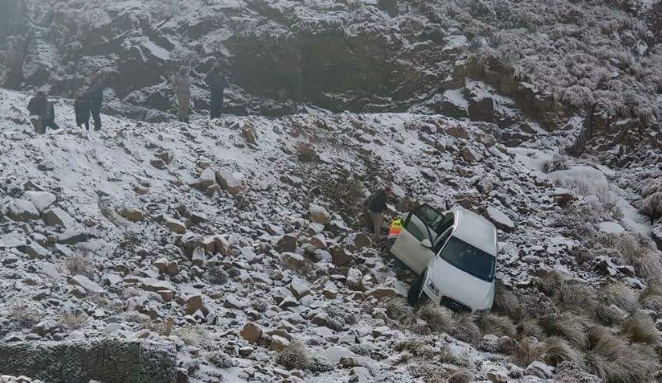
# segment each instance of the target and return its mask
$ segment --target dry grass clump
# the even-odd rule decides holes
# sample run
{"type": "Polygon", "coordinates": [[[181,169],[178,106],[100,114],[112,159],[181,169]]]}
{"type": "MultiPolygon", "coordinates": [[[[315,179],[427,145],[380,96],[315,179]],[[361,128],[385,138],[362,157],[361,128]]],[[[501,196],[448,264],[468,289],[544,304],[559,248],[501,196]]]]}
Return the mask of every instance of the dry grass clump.
{"type": "Polygon", "coordinates": [[[441,307],[432,303],[428,303],[421,308],[419,312],[421,318],[427,322],[430,329],[435,332],[441,332],[450,333],[455,327],[455,322],[453,312],[445,307],[441,307]]]}
{"type": "Polygon", "coordinates": [[[201,326],[188,326],[186,327],[177,328],[174,332],[184,343],[190,346],[196,347],[200,347],[205,345],[209,338],[208,332],[201,326]]]}
{"type": "Polygon", "coordinates": [[[466,313],[455,313],[454,316],[455,323],[455,327],[450,334],[457,339],[465,342],[470,344],[474,344],[479,341],[482,337],[480,329],[473,319],[472,314],[466,313]]]}
{"type": "Polygon", "coordinates": [[[592,311],[597,300],[594,290],[590,288],[574,282],[563,282],[557,290],[554,299],[557,307],[563,311],[570,311],[578,313],[584,313],[592,311]]]}
{"type": "Polygon", "coordinates": [[[41,319],[41,314],[39,310],[32,306],[24,303],[16,302],[10,305],[8,315],[11,321],[16,323],[22,327],[29,327],[33,326],[38,323],[41,319]]]}
{"type": "Polygon", "coordinates": [[[570,362],[574,365],[583,368],[582,354],[574,348],[572,346],[569,342],[562,338],[553,336],[546,339],[543,343],[543,351],[542,358],[545,363],[552,366],[557,366],[564,362],[570,362]]]}
{"type": "Polygon", "coordinates": [[[512,291],[508,289],[499,282],[496,286],[496,290],[493,311],[503,315],[505,315],[517,321],[523,318],[523,311],[518,298],[512,291]]]}
{"type": "Polygon", "coordinates": [[[601,324],[607,326],[612,326],[619,325],[626,319],[627,313],[617,306],[613,304],[609,305],[602,303],[598,303],[594,308],[592,318],[601,324]]]}
{"type": "Polygon", "coordinates": [[[629,316],[623,326],[623,335],[625,336],[633,342],[648,344],[656,347],[660,342],[659,337],[660,335],[651,317],[641,312],[636,312],[629,316]]]}
{"type": "Polygon", "coordinates": [[[639,296],[640,303],[643,308],[657,312],[662,312],[662,284],[659,282],[652,282],[647,287],[639,296]]]}
{"type": "Polygon", "coordinates": [[[544,337],[544,333],[537,320],[532,318],[524,318],[517,324],[517,328],[518,338],[530,337],[534,337],[538,339],[542,339],[544,337]]]}
{"type": "Polygon", "coordinates": [[[586,336],[586,329],[592,324],[587,320],[569,313],[565,313],[563,314],[543,317],[538,321],[541,327],[547,336],[557,336],[565,339],[570,342],[576,347],[581,348],[585,346],[587,341],[586,336]]]}
{"type": "Polygon", "coordinates": [[[639,295],[635,290],[622,283],[612,283],[601,289],[600,298],[603,302],[614,305],[629,313],[636,311],[639,307],[639,295]]]}
{"type": "Polygon", "coordinates": [[[76,252],[64,260],[64,265],[65,267],[71,275],[82,275],[88,277],[93,276],[94,272],[94,264],[85,253],[80,252],[76,252]]]}
{"type": "Polygon", "coordinates": [[[304,369],[311,363],[305,345],[299,341],[293,341],[276,355],[275,362],[289,370],[296,369],[304,369]]]}
{"type": "Polygon", "coordinates": [[[59,315],[58,322],[60,326],[66,329],[75,329],[80,327],[84,324],[87,319],[86,315],[80,312],[64,312],[59,315]]]}
{"type": "Polygon", "coordinates": [[[662,263],[654,250],[647,244],[647,240],[642,237],[635,237],[626,233],[615,236],[615,247],[626,261],[635,268],[637,275],[642,276],[652,281],[659,281],[662,277],[662,263]]]}
{"type": "Polygon", "coordinates": [[[413,312],[412,307],[408,305],[406,300],[397,296],[386,301],[384,305],[389,318],[399,321],[409,318],[413,317],[413,312]]]}
{"type": "Polygon", "coordinates": [[[630,345],[622,339],[617,337],[607,329],[599,327],[592,327],[587,334],[587,344],[584,350],[584,361],[589,371],[598,376],[607,383],[647,382],[652,380],[654,372],[659,368],[659,361],[654,349],[648,346],[638,344],[630,345]]]}
{"type": "Polygon", "coordinates": [[[652,221],[659,218],[662,214],[662,191],[658,191],[649,195],[642,201],[640,210],[642,214],[646,215],[650,217],[652,221]]]}
{"type": "Polygon", "coordinates": [[[447,381],[449,383],[469,383],[473,381],[474,380],[474,376],[472,372],[468,370],[464,369],[462,369],[457,371],[450,376],[447,381]]]}
{"type": "Polygon", "coordinates": [[[397,352],[408,352],[413,356],[418,358],[422,358],[428,360],[434,357],[437,352],[438,351],[424,340],[417,339],[415,340],[408,340],[396,343],[393,348],[397,352]]]}
{"type": "Polygon", "coordinates": [[[543,345],[535,338],[531,337],[524,337],[521,341],[511,338],[507,338],[502,341],[500,347],[501,352],[502,352],[513,357],[516,363],[521,366],[527,366],[535,361],[541,360],[544,353],[543,345]]]}
{"type": "Polygon", "coordinates": [[[487,314],[478,319],[478,325],[481,330],[484,334],[493,334],[500,337],[503,336],[507,336],[513,338],[517,335],[517,328],[513,322],[509,317],[496,315],[492,314],[487,314]]]}

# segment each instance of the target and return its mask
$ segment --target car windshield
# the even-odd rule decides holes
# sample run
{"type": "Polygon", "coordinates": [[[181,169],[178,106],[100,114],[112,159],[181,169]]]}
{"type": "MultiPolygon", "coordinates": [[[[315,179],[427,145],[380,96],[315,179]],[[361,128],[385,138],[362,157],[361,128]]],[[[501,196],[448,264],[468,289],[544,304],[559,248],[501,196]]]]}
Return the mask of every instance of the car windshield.
{"type": "Polygon", "coordinates": [[[441,258],[457,268],[475,277],[488,282],[493,282],[495,271],[495,257],[466,243],[458,238],[452,236],[440,254],[441,258]]]}

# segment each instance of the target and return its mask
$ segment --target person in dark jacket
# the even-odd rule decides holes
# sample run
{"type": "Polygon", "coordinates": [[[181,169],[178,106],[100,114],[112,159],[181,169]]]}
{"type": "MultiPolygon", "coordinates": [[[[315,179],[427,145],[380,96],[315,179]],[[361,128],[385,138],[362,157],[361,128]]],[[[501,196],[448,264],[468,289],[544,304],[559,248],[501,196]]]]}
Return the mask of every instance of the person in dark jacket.
{"type": "Polygon", "coordinates": [[[220,117],[223,105],[224,97],[224,92],[226,84],[226,79],[224,74],[221,70],[220,64],[216,63],[211,71],[206,75],[206,82],[209,87],[211,95],[210,106],[210,118],[212,119],[220,117]]]}
{"type": "Polygon", "coordinates": [[[30,100],[27,108],[30,114],[30,118],[33,124],[36,133],[45,134],[46,128],[59,129],[59,126],[55,125],[54,119],[55,115],[54,110],[54,105],[50,102],[48,100],[44,92],[40,91],[30,100]]]}
{"type": "Polygon", "coordinates": [[[384,218],[384,213],[387,209],[387,203],[394,195],[391,188],[387,187],[370,196],[367,202],[367,211],[374,228],[374,233],[376,237],[379,237],[381,233],[381,229],[384,218]]]}
{"type": "Polygon", "coordinates": [[[85,129],[89,131],[89,122],[91,114],[90,109],[90,101],[85,96],[82,92],[76,99],[74,103],[74,107],[76,118],[76,124],[80,129],[84,124],[85,129]]]}
{"type": "Polygon", "coordinates": [[[101,130],[101,119],[100,114],[102,106],[103,98],[103,92],[106,86],[106,77],[103,72],[97,72],[92,76],[92,80],[90,86],[84,96],[89,100],[91,114],[94,121],[94,130],[101,130]]]}

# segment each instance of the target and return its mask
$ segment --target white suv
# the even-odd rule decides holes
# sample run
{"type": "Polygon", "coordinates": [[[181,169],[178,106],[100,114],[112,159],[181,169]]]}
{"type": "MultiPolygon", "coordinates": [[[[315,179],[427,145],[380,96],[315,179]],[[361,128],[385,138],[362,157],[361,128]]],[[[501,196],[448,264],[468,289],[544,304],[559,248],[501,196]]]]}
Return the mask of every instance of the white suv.
{"type": "Polygon", "coordinates": [[[460,208],[441,213],[428,205],[422,205],[402,218],[402,230],[390,249],[391,253],[419,275],[418,280],[410,287],[408,299],[411,304],[418,304],[425,295],[434,302],[458,312],[487,313],[492,308],[495,292],[495,278],[497,247],[496,227],[483,217],[465,209],[460,208]]]}

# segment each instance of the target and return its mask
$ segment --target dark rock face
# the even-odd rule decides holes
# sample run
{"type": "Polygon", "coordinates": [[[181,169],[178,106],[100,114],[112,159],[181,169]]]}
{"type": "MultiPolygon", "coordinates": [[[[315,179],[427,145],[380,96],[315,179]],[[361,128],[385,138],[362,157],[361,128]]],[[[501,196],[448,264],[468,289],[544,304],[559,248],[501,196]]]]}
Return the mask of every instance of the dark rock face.
{"type": "Polygon", "coordinates": [[[49,382],[58,383],[88,383],[91,379],[110,383],[171,383],[175,379],[176,367],[174,346],[145,342],[110,340],[100,340],[98,341],[35,342],[0,344],[0,364],[3,374],[25,375],[49,382]]]}

